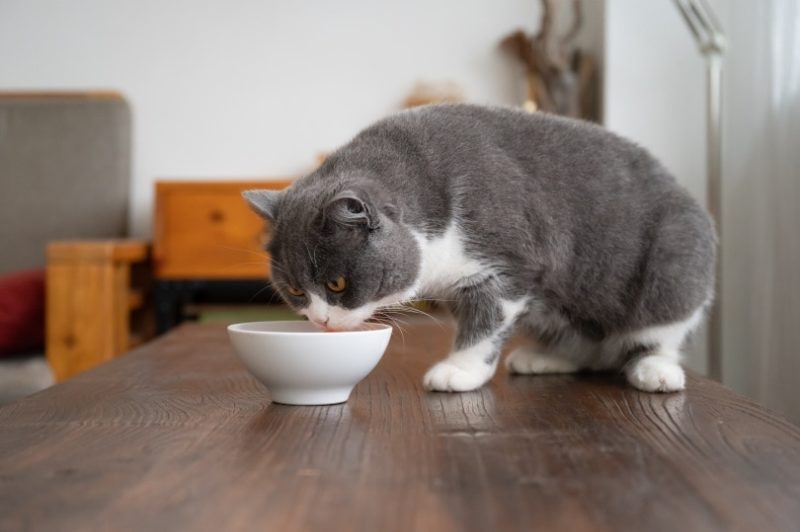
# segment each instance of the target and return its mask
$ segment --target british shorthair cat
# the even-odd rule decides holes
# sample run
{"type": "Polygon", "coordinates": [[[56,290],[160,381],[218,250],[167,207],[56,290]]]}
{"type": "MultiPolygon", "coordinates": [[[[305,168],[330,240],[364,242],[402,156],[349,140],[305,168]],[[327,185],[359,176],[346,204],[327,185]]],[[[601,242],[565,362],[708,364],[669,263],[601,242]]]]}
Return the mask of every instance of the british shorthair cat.
{"type": "Polygon", "coordinates": [[[272,222],[271,254],[273,286],[292,308],[323,328],[344,329],[356,327],[384,307],[426,297],[445,300],[458,324],[452,352],[428,371],[423,384],[432,391],[465,391],[479,388],[494,375],[504,342],[515,330],[537,341],[514,350],[505,362],[510,371],[523,374],[567,373],[582,370],[623,370],[632,386],[641,390],[667,392],[683,389],[685,377],[679,362],[682,341],[698,324],[713,295],[716,237],[709,216],[656,160],[640,147],[595,125],[545,114],[470,105],[440,105],[404,111],[375,123],[333,154],[316,170],[283,191],[248,190],[244,195],[256,211],[272,222]]]}

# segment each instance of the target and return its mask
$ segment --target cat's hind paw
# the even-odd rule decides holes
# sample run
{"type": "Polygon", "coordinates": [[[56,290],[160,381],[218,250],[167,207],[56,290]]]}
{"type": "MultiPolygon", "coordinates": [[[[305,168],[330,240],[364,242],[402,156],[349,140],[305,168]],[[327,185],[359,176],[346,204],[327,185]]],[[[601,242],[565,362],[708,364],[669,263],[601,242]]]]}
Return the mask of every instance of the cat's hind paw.
{"type": "Polygon", "coordinates": [[[673,392],[685,389],[685,374],[682,368],[676,361],[664,356],[656,355],[649,355],[633,362],[625,370],[628,382],[634,387],[640,390],[650,392],[673,392]]]}
{"type": "Polygon", "coordinates": [[[565,358],[557,356],[541,354],[524,347],[513,350],[504,363],[510,372],[518,374],[563,374],[576,372],[579,368],[573,363],[565,358]]]}
{"type": "Polygon", "coordinates": [[[423,379],[423,384],[426,389],[431,391],[452,392],[461,392],[474,390],[480,387],[490,379],[494,371],[493,367],[487,364],[475,364],[474,367],[465,368],[446,360],[438,363],[428,370],[423,379]]]}

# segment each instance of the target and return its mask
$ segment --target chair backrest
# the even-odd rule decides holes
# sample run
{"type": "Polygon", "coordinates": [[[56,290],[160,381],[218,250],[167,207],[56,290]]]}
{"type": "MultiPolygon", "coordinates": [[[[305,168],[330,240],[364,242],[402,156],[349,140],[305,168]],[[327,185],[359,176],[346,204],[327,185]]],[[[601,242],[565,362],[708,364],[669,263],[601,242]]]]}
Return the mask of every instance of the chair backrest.
{"type": "Polygon", "coordinates": [[[23,269],[45,267],[45,245],[50,240],[80,238],[105,238],[125,236],[127,232],[130,173],[131,121],[128,103],[117,93],[0,93],[0,274],[23,269]]]}

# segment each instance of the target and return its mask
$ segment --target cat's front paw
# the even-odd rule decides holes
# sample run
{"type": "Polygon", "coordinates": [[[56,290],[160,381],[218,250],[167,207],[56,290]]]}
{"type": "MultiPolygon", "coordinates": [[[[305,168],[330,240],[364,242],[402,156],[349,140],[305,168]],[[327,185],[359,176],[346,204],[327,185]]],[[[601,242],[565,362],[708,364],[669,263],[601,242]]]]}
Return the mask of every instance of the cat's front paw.
{"type": "Polygon", "coordinates": [[[423,383],[425,388],[432,391],[453,392],[461,392],[474,390],[480,387],[490,379],[494,371],[494,367],[488,364],[482,363],[463,367],[449,361],[445,360],[433,366],[424,376],[423,383]]]}

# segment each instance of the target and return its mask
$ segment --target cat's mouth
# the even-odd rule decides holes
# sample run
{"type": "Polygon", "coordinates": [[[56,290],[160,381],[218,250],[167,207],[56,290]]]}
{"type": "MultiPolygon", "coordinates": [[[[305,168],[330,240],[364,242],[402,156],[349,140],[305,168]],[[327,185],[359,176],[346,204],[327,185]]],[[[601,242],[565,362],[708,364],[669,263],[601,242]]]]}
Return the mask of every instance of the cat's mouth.
{"type": "Polygon", "coordinates": [[[358,329],[360,327],[347,328],[333,327],[327,326],[323,326],[323,330],[326,332],[345,332],[358,329]]]}
{"type": "Polygon", "coordinates": [[[350,326],[344,326],[325,324],[320,323],[311,321],[316,327],[325,332],[344,332],[356,330],[360,329],[366,322],[365,320],[358,324],[350,326]]]}
{"type": "Polygon", "coordinates": [[[340,326],[311,319],[309,319],[317,328],[325,332],[342,332],[354,329],[358,327],[358,326],[350,328],[340,326]]]}
{"type": "Polygon", "coordinates": [[[341,332],[355,330],[361,327],[372,317],[371,313],[355,311],[340,312],[336,312],[334,308],[330,308],[331,312],[326,316],[321,317],[309,315],[309,313],[304,313],[311,322],[321,330],[328,332],[341,332]]]}
{"type": "Polygon", "coordinates": [[[331,305],[320,298],[312,294],[310,306],[298,312],[305,316],[313,323],[322,330],[331,331],[348,331],[357,329],[375,317],[381,322],[380,315],[385,309],[396,307],[404,298],[397,294],[365,304],[357,308],[346,308],[336,305],[331,305]]]}

